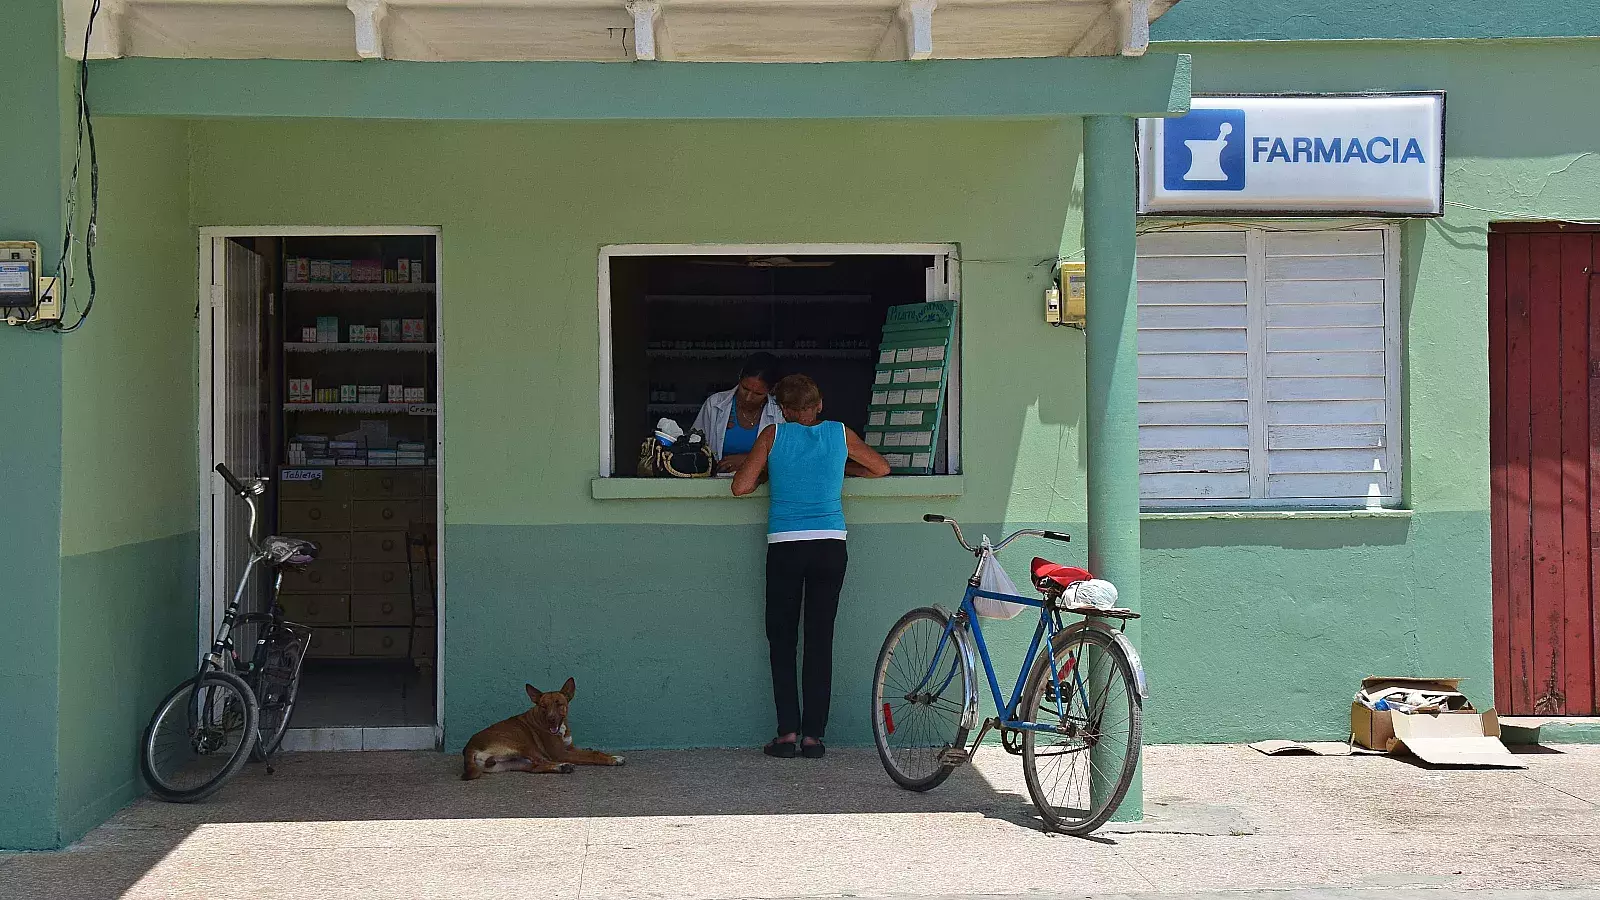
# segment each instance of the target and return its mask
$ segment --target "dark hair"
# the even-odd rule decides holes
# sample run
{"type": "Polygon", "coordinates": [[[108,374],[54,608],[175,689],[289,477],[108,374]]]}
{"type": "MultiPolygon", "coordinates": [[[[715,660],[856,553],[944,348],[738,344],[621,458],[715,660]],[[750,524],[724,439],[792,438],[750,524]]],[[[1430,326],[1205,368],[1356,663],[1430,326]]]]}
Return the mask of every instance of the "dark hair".
{"type": "Polygon", "coordinates": [[[787,410],[798,411],[808,409],[822,402],[822,394],[814,380],[803,374],[793,374],[781,379],[775,387],[773,393],[780,407],[787,410]]]}
{"type": "Polygon", "coordinates": [[[737,380],[741,381],[749,377],[757,377],[770,388],[776,385],[783,375],[781,364],[777,357],[770,353],[764,352],[758,352],[747,357],[742,364],[737,380]]]}

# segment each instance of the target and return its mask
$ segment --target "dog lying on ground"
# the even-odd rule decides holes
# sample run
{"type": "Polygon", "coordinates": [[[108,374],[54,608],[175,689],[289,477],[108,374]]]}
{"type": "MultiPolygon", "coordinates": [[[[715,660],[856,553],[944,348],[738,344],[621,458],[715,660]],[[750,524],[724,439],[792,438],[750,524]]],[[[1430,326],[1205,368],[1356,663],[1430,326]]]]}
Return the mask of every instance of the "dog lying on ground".
{"type": "Polygon", "coordinates": [[[567,723],[568,706],[575,693],[575,681],[570,677],[559,691],[543,693],[529,684],[524,687],[533,706],[529,711],[491,725],[474,735],[463,749],[463,780],[474,780],[486,773],[513,771],[548,774],[571,774],[577,765],[622,766],[625,758],[595,750],[575,748],[567,723]]]}

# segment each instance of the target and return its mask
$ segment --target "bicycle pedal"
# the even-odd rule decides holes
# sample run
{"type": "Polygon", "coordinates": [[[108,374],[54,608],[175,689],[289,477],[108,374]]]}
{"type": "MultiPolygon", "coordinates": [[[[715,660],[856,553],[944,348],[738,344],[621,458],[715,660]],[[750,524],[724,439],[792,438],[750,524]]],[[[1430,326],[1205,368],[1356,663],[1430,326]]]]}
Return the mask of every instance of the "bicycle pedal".
{"type": "Polygon", "coordinates": [[[959,766],[969,761],[968,755],[963,749],[955,747],[947,747],[941,753],[939,758],[941,765],[959,766]]]}

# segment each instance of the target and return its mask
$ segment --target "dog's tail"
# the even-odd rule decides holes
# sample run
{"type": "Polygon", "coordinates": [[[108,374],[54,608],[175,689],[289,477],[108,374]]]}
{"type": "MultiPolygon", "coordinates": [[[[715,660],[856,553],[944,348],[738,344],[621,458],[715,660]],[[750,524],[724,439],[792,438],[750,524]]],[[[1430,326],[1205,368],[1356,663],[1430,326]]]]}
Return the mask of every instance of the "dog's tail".
{"type": "Polygon", "coordinates": [[[463,765],[462,780],[474,780],[481,777],[484,773],[476,753],[470,747],[463,750],[463,765]]]}

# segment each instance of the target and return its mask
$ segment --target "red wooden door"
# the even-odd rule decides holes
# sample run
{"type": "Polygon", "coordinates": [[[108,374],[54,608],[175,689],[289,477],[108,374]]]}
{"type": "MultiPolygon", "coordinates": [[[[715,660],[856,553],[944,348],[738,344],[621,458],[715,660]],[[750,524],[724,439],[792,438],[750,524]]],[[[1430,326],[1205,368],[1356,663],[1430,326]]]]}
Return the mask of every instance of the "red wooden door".
{"type": "Polygon", "coordinates": [[[1518,715],[1592,715],[1600,711],[1596,661],[1600,654],[1596,597],[1600,595],[1600,308],[1600,280],[1592,277],[1600,252],[1600,228],[1531,224],[1492,226],[1489,244],[1489,323],[1494,665],[1496,706],[1502,713],[1518,715]]]}

